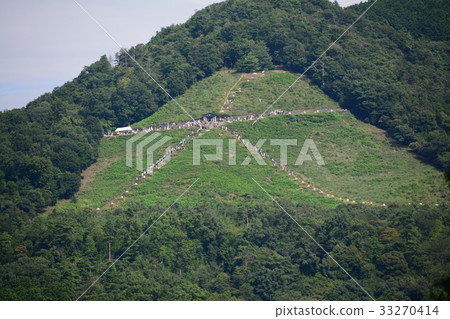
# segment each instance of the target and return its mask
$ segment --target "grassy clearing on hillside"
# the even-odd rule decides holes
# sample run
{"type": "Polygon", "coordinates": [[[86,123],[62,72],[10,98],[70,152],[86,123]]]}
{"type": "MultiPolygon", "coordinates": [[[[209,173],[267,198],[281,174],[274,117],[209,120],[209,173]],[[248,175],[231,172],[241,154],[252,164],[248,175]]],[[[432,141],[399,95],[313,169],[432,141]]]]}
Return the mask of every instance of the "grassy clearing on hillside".
{"type": "MultiPolygon", "coordinates": [[[[181,96],[176,98],[177,102],[196,119],[200,118],[204,114],[209,112],[218,113],[224,101],[228,91],[240,76],[240,74],[235,73],[230,70],[221,71],[195,84],[181,96]]],[[[139,128],[148,127],[152,125],[174,122],[187,121],[192,119],[173,101],[170,101],[159,109],[155,114],[139,122],[132,125],[133,128],[139,128]]]]}
{"type": "MultiPolygon", "coordinates": [[[[262,113],[297,79],[298,75],[283,71],[270,71],[261,76],[260,72],[253,80],[251,74],[243,76],[239,82],[241,74],[228,69],[217,73],[195,84],[184,94],[175,99],[183,108],[196,119],[209,112],[218,114],[229,115],[257,114],[262,113]],[[220,112],[227,98],[234,100],[233,106],[220,112]]],[[[284,110],[303,110],[310,109],[339,108],[338,104],[330,99],[316,87],[310,86],[307,82],[300,80],[275,104],[271,110],[279,109],[284,110]]],[[[173,100],[162,107],[153,115],[133,125],[132,128],[141,128],[171,122],[187,121],[191,119],[173,100]]]]}
{"type": "MultiPolygon", "coordinates": [[[[144,205],[160,204],[167,207],[191,184],[198,178],[200,178],[194,187],[178,202],[182,205],[195,205],[209,201],[217,203],[222,202],[237,201],[243,203],[247,201],[246,197],[253,198],[258,201],[271,201],[267,196],[252,179],[257,180],[273,197],[282,197],[291,199],[295,203],[322,204],[328,206],[336,206],[338,202],[313,193],[300,191],[297,183],[289,179],[286,173],[270,165],[260,166],[254,160],[248,165],[244,166],[240,165],[249,154],[242,144],[237,143],[237,165],[229,165],[228,139],[235,139],[230,134],[221,130],[213,130],[198,138],[207,139],[224,138],[224,161],[206,161],[202,158],[201,165],[195,166],[192,159],[192,141],[189,145],[188,149],[181,153],[149,179],[138,185],[130,195],[132,200],[126,201],[125,205],[140,203],[144,205]]],[[[215,147],[201,147],[201,154],[215,154],[215,147]]]]}
{"type": "MultiPolygon", "coordinates": [[[[239,122],[228,125],[255,143],[261,138],[268,139],[262,148],[277,160],[279,156],[279,146],[270,146],[270,138],[297,138],[301,146],[306,138],[313,139],[325,161],[325,166],[319,166],[314,162],[306,162],[301,166],[294,166],[301,147],[290,146],[288,150],[288,167],[314,186],[336,196],[358,201],[373,201],[377,203],[422,203],[426,204],[443,203],[448,192],[440,172],[420,162],[407,149],[392,147],[382,131],[358,121],[349,113],[322,113],[273,117],[259,121],[252,127],[250,122],[239,122]]],[[[234,138],[230,133],[218,129],[203,133],[199,138],[223,138],[224,159],[218,162],[202,160],[201,165],[193,165],[192,141],[187,145],[187,149],[172,156],[172,161],[149,177],[134,186],[138,171],[125,165],[125,144],[128,136],[102,139],[99,161],[115,158],[106,168],[98,172],[94,179],[83,192],[77,195],[77,202],[65,205],[80,208],[110,208],[111,201],[124,207],[132,207],[137,204],[146,206],[157,204],[168,206],[191,184],[198,178],[200,179],[187,195],[180,199],[179,204],[193,206],[209,201],[217,203],[237,201],[243,205],[249,200],[269,202],[267,195],[252,181],[253,177],[275,198],[287,198],[296,203],[305,203],[335,206],[341,202],[306,190],[300,190],[300,181],[295,181],[278,168],[270,165],[258,166],[253,158],[249,166],[241,166],[242,161],[250,154],[241,143],[237,143],[237,166],[229,165],[228,140],[234,138]]],[[[175,130],[162,133],[173,138],[170,143],[175,144],[188,135],[189,131],[175,130]]],[[[201,154],[215,154],[215,147],[201,147],[201,154]]],[[[161,148],[157,153],[162,156],[165,148],[161,148]]]]}
{"type": "MultiPolygon", "coordinates": [[[[102,170],[98,171],[95,177],[87,186],[84,190],[76,195],[76,203],[68,203],[66,206],[70,207],[93,208],[109,206],[111,202],[118,203],[120,198],[125,191],[133,187],[136,178],[140,172],[135,169],[136,163],[135,152],[137,144],[150,135],[148,134],[134,143],[133,160],[133,167],[131,168],[126,166],[126,141],[132,136],[124,136],[104,138],[100,145],[98,162],[108,161],[108,165],[105,165],[102,170]]],[[[191,130],[176,130],[178,131],[161,132],[162,135],[155,140],[152,144],[164,136],[168,136],[172,138],[169,142],[155,152],[154,158],[157,159],[164,154],[167,147],[175,145],[189,134],[191,130]]],[[[144,156],[144,167],[147,167],[146,156],[144,156]]]]}
{"type": "MultiPolygon", "coordinates": [[[[286,89],[292,85],[299,75],[287,72],[277,71],[269,71],[264,76],[253,79],[245,79],[241,80],[237,88],[241,87],[241,92],[236,92],[236,96],[231,98],[235,99],[234,106],[225,113],[234,115],[249,114],[259,114],[265,112],[271,105],[286,89]]],[[[272,110],[276,109],[289,111],[294,110],[318,109],[333,108],[335,109],[340,108],[338,104],[332,100],[316,87],[310,85],[303,80],[300,80],[274,104],[272,110]]]]}
{"type": "MultiPolygon", "coordinates": [[[[288,167],[296,172],[300,178],[327,193],[346,199],[379,203],[393,203],[406,204],[410,203],[439,204],[446,200],[448,190],[441,173],[435,169],[417,160],[407,149],[392,146],[383,131],[355,119],[349,112],[343,113],[321,113],[272,117],[259,121],[253,127],[251,122],[238,122],[227,125],[232,129],[241,132],[242,136],[255,143],[262,138],[268,139],[262,149],[279,160],[279,146],[270,146],[270,139],[298,139],[299,146],[289,146],[288,167]],[[305,139],[313,139],[325,161],[326,166],[319,166],[314,162],[306,162],[300,166],[294,165],[305,139]]],[[[197,177],[201,178],[188,195],[180,200],[181,204],[194,205],[207,201],[219,202],[238,201],[245,203],[247,197],[267,201],[267,197],[251,179],[255,178],[272,196],[288,198],[295,203],[301,202],[334,206],[340,204],[336,200],[305,190],[300,190],[300,184],[276,167],[257,165],[254,160],[247,166],[240,165],[249,153],[238,141],[238,165],[230,166],[228,162],[228,139],[235,139],[230,133],[220,130],[205,132],[200,138],[224,138],[224,160],[220,162],[203,162],[199,167],[192,164],[192,142],[188,144],[187,150],[177,153],[167,165],[134,187],[135,180],[139,172],[125,165],[125,144],[129,136],[102,139],[98,163],[103,163],[95,173],[95,177],[76,197],[76,203],[65,203],[59,205],[82,208],[111,208],[111,204],[131,206],[138,203],[145,205],[159,204],[167,206],[181,194],[197,177]],[[119,199],[125,195],[126,201],[119,199]]],[[[248,92],[256,90],[255,86],[292,81],[293,74],[274,72],[249,84],[253,86],[248,92]]],[[[210,77],[208,81],[229,84],[236,80],[237,75],[224,70],[222,76],[210,77]]],[[[171,144],[176,144],[188,135],[190,131],[176,130],[161,133],[172,137],[171,144]]],[[[201,91],[205,100],[211,97],[208,90],[204,87],[194,89],[182,97],[192,101],[201,91]]],[[[136,127],[145,126],[159,119],[151,116],[136,127]]],[[[155,116],[168,117],[168,109],[162,108],[155,116]]],[[[242,101],[251,98],[243,88],[241,97],[242,101]]],[[[215,153],[215,149],[202,148],[202,154],[215,153]]],[[[316,95],[322,109],[326,100],[316,95]]],[[[158,150],[159,155],[164,154],[165,147],[158,150]]],[[[306,110],[313,108],[304,101],[306,110]]],[[[198,85],[206,85],[206,80],[198,85]]],[[[218,92],[222,90],[216,86],[218,92]]]]}
{"type": "MultiPolygon", "coordinates": [[[[137,204],[141,204],[147,206],[157,204],[168,206],[191,184],[198,178],[200,179],[187,195],[180,199],[179,204],[193,206],[207,201],[216,202],[228,202],[237,201],[243,204],[250,198],[269,203],[270,200],[254,182],[252,178],[258,181],[272,196],[288,198],[297,203],[321,204],[327,206],[336,206],[338,202],[310,192],[301,192],[298,183],[288,178],[287,174],[270,165],[259,166],[253,159],[249,166],[240,165],[249,154],[246,148],[241,144],[237,142],[237,166],[229,165],[228,140],[235,138],[228,133],[221,130],[212,130],[197,138],[224,138],[224,160],[219,162],[202,160],[199,166],[193,165],[193,157],[192,140],[186,150],[175,154],[167,165],[155,172],[154,176],[142,180],[135,186],[135,178],[140,173],[133,168],[127,167],[125,161],[125,144],[129,136],[103,139],[101,144],[99,162],[114,156],[117,160],[98,173],[95,178],[83,192],[77,195],[77,203],[66,203],[64,207],[75,207],[82,209],[111,208],[111,202],[124,207],[131,207],[137,204]],[[121,196],[126,197],[122,201],[121,196]]],[[[174,145],[189,134],[183,130],[177,130],[162,133],[171,137],[174,145]]],[[[201,147],[202,154],[215,154],[215,147],[201,147]]],[[[158,151],[159,156],[164,154],[164,147],[158,151]]]]}
{"type": "Polygon", "coordinates": [[[230,123],[229,128],[241,132],[243,137],[250,139],[254,144],[263,137],[268,140],[261,148],[275,158],[279,159],[280,150],[279,146],[270,146],[270,139],[298,139],[298,146],[289,146],[288,151],[288,167],[303,176],[307,182],[324,191],[330,192],[336,196],[358,201],[373,201],[379,203],[398,203],[402,204],[415,203],[434,204],[446,201],[448,189],[441,172],[419,161],[406,148],[394,147],[386,137],[384,131],[356,120],[351,113],[328,113],[284,116],[268,118],[258,122],[254,126],[246,122],[230,123]],[[314,161],[307,161],[297,167],[295,163],[305,139],[313,139],[325,162],[325,166],[320,166],[314,161]]]}

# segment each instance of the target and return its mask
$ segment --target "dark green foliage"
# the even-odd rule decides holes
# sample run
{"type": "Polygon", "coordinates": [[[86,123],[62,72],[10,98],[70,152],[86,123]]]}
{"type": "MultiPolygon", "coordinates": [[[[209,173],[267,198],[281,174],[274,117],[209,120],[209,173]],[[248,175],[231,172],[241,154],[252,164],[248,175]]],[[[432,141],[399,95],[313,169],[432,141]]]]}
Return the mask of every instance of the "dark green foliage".
{"type": "MultiPolygon", "coordinates": [[[[83,70],[77,78],[28,104],[25,109],[0,113],[0,300],[73,300],[109,265],[107,248],[109,242],[115,258],[164,210],[160,207],[119,209],[103,215],[88,208],[84,211],[55,211],[46,216],[35,216],[60,198],[72,199],[80,184],[80,173],[95,161],[102,132],[142,120],[155,112],[170,99],[136,64],[125,52],[116,54],[116,66],[112,67],[105,56],[83,70]]],[[[174,207],[85,297],[94,300],[232,300],[329,299],[360,300],[368,297],[277,207],[248,200],[249,226],[242,220],[242,206],[231,204],[192,208],[174,207]]],[[[446,171],[450,162],[448,72],[449,1],[441,0],[382,0],[306,74],[313,83],[361,119],[386,129],[396,143],[410,146],[426,161],[446,171]]],[[[325,0],[228,0],[197,12],[187,23],[162,29],[148,44],[135,46],[128,51],[173,97],[183,94],[191,85],[225,66],[246,72],[272,68],[274,63],[301,73],[374,1],[343,9],[325,0]]],[[[449,231],[448,207],[391,207],[343,206],[333,209],[302,205],[296,207],[287,201],[281,201],[284,207],[378,299],[399,300],[448,299],[449,231]]],[[[362,152],[356,161],[354,176],[376,165],[378,158],[362,152]]]]}
{"type": "MultiPolygon", "coordinates": [[[[435,41],[449,40],[450,32],[450,17],[447,15],[450,10],[450,5],[448,1],[442,0],[405,0],[403,1],[394,1],[386,2],[382,1],[375,6],[368,16],[369,18],[383,23],[387,23],[393,26],[396,30],[408,32],[416,38],[420,38],[424,37],[429,38],[435,41]]],[[[365,7],[362,4],[361,9],[365,7]]]]}
{"type": "MultiPolygon", "coordinates": [[[[402,0],[377,3],[323,58],[307,75],[326,93],[363,120],[387,130],[396,142],[413,147],[425,160],[442,169],[447,170],[449,161],[449,97],[446,88],[448,84],[448,26],[446,14],[449,4],[445,1],[409,0],[406,5],[402,0]]],[[[157,74],[166,79],[167,86],[173,95],[181,94],[197,79],[209,75],[223,65],[245,72],[272,68],[273,64],[280,64],[301,73],[346,29],[371,2],[342,9],[326,0],[315,1],[297,0],[282,1],[230,0],[197,12],[186,24],[163,29],[147,46],[138,46],[129,52],[139,51],[143,61],[157,74]]]]}
{"type": "MultiPolygon", "coordinates": [[[[338,44],[307,75],[328,94],[353,112],[361,119],[386,129],[397,142],[411,146],[426,160],[445,170],[450,161],[449,114],[447,51],[448,23],[444,23],[448,9],[448,1],[409,0],[407,6],[401,0],[377,4],[338,44]]],[[[41,209],[30,207],[26,199],[30,187],[50,191],[50,196],[43,195],[44,206],[53,203],[58,197],[69,197],[76,189],[76,181],[64,189],[60,181],[68,178],[67,172],[78,174],[96,158],[98,140],[104,130],[133,123],[151,115],[170,98],[122,51],[116,55],[117,67],[113,68],[105,56],[95,63],[85,68],[76,79],[28,104],[26,109],[7,112],[0,114],[2,155],[0,177],[4,183],[18,183],[18,192],[7,197],[27,208],[28,212],[41,209]]],[[[272,68],[272,63],[281,64],[302,73],[328,46],[370,3],[364,3],[344,10],[325,0],[315,1],[295,0],[283,1],[229,0],[197,12],[186,24],[164,28],[147,44],[130,48],[129,53],[165,87],[172,96],[180,95],[195,82],[225,66],[245,72],[272,68]]],[[[361,165],[367,159],[361,157],[361,165]]]]}
{"type": "MultiPolygon", "coordinates": [[[[271,202],[246,201],[245,207],[250,211],[248,227],[239,204],[206,205],[189,208],[175,205],[82,299],[89,300],[368,300],[367,296],[350,279],[287,215],[271,202]]],[[[350,205],[329,209],[305,205],[296,206],[281,198],[280,203],[353,276],[378,300],[424,300],[448,298],[446,275],[449,271],[448,207],[412,207],[407,211],[401,207],[372,207],[350,205]],[[409,251],[405,248],[414,243],[415,248],[409,251]]],[[[13,236],[8,232],[0,233],[1,261],[0,283],[2,287],[0,294],[1,300],[72,300],[77,298],[108,265],[108,242],[110,242],[113,258],[117,258],[165,209],[157,206],[146,208],[136,205],[133,210],[118,209],[104,213],[67,211],[54,211],[46,217],[35,218],[31,223],[17,228],[13,236]]]]}
{"type": "Polygon", "coordinates": [[[249,53],[237,61],[236,65],[236,69],[240,72],[252,72],[257,70],[259,66],[259,60],[251,53],[249,53]]]}

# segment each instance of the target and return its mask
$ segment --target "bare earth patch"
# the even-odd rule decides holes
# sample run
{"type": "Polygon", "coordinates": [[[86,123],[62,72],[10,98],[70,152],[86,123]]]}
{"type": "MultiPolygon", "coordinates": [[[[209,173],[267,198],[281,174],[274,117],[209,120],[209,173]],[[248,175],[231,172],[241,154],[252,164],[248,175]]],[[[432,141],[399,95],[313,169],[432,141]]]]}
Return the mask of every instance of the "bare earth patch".
{"type": "Polygon", "coordinates": [[[90,184],[95,178],[98,173],[105,169],[111,164],[119,160],[121,158],[119,157],[115,157],[113,158],[105,158],[100,161],[98,161],[93,164],[81,173],[81,184],[79,189],[76,195],[80,195],[81,194],[86,190],[91,188],[90,184]]]}
{"type": "MultiPolygon", "coordinates": [[[[100,161],[94,163],[81,173],[81,184],[79,189],[75,196],[82,194],[86,190],[91,188],[90,184],[95,178],[98,173],[105,169],[111,164],[115,162],[121,158],[119,157],[112,158],[106,158],[100,161]]],[[[57,201],[56,205],[46,207],[42,214],[46,214],[57,208],[64,206],[71,201],[68,199],[62,199],[57,201]]]]}

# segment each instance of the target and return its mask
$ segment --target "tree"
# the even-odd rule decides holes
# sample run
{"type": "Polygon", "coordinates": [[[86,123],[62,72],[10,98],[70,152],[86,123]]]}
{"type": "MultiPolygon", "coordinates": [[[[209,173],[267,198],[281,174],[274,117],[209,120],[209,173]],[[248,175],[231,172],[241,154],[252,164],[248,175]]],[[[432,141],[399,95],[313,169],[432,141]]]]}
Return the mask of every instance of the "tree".
{"type": "Polygon", "coordinates": [[[245,56],[237,61],[235,67],[238,72],[245,72],[247,73],[256,71],[259,67],[259,60],[250,52],[245,56]]]}
{"type": "Polygon", "coordinates": [[[383,254],[377,261],[377,268],[383,272],[385,277],[395,276],[399,276],[405,274],[408,270],[408,265],[402,253],[397,251],[394,251],[383,254]]]}

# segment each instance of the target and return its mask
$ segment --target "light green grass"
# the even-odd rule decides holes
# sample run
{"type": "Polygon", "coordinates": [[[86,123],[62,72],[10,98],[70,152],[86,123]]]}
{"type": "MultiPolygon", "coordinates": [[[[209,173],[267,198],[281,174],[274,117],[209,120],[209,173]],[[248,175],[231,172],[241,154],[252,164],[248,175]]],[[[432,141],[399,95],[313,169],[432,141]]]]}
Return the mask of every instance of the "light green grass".
{"type": "MultiPolygon", "coordinates": [[[[232,115],[251,114],[259,114],[265,112],[278,98],[285,90],[291,86],[300,75],[286,72],[274,71],[269,71],[263,77],[252,79],[245,79],[241,80],[237,88],[241,88],[241,92],[236,92],[235,103],[233,107],[229,109],[227,113],[232,115]]],[[[270,110],[283,110],[287,111],[313,109],[322,109],[329,108],[336,109],[340,108],[338,104],[332,100],[316,87],[310,85],[304,79],[300,80],[276,102],[270,110]]]]}
{"type": "Polygon", "coordinates": [[[248,138],[254,143],[261,138],[268,139],[262,148],[278,161],[280,152],[279,146],[271,146],[269,140],[274,139],[298,139],[298,146],[289,146],[288,151],[288,167],[304,177],[306,181],[324,191],[330,192],[336,196],[358,201],[371,201],[379,203],[393,203],[406,204],[410,203],[438,204],[447,200],[448,188],[443,178],[443,174],[434,168],[421,162],[406,148],[393,146],[383,131],[372,126],[356,120],[349,112],[342,112],[272,117],[259,121],[253,126],[247,122],[231,123],[229,127],[240,132],[244,138],[248,138]],[[306,139],[313,139],[325,162],[325,166],[320,166],[314,161],[307,161],[301,166],[294,165],[299,154],[301,147],[306,139]]]}
{"type": "MultiPolygon", "coordinates": [[[[209,139],[224,138],[224,157],[222,161],[207,161],[202,159],[200,166],[193,165],[192,143],[190,143],[188,149],[181,153],[149,179],[138,185],[130,196],[133,200],[125,202],[125,206],[131,203],[138,203],[146,205],[160,204],[167,207],[174,200],[191,184],[198,178],[200,179],[185,196],[178,201],[182,205],[195,205],[209,201],[214,203],[234,201],[244,201],[244,194],[258,201],[272,201],[267,196],[252,179],[257,180],[274,197],[282,197],[291,199],[295,203],[301,203],[322,204],[328,206],[336,206],[338,202],[313,193],[300,191],[298,183],[288,178],[287,174],[270,165],[260,166],[254,160],[248,165],[240,165],[249,153],[242,144],[237,143],[237,165],[229,165],[228,140],[234,138],[228,133],[218,130],[213,130],[200,137],[209,139]]],[[[202,147],[201,154],[215,154],[215,147],[202,147]]]]}
{"type": "MultiPolygon", "coordinates": [[[[132,189],[137,177],[140,173],[135,167],[136,166],[135,147],[133,153],[133,167],[129,168],[126,164],[126,141],[132,136],[120,136],[118,137],[110,137],[102,139],[99,150],[99,155],[98,162],[109,162],[96,175],[94,180],[88,184],[85,190],[76,195],[76,203],[67,203],[65,207],[92,208],[101,208],[108,205],[112,202],[119,203],[120,196],[124,195],[125,191],[132,189]]],[[[161,136],[156,139],[155,142],[165,136],[173,138],[154,153],[155,161],[164,154],[167,147],[175,145],[189,134],[192,130],[178,130],[174,131],[161,132],[161,136]]],[[[149,133],[133,144],[135,146],[149,135],[149,133]]],[[[144,156],[144,167],[147,167],[146,156],[144,156]]]]}
{"type": "MultiPolygon", "coordinates": [[[[296,80],[299,75],[286,72],[270,71],[253,79],[243,78],[239,81],[241,74],[230,70],[223,70],[193,85],[186,93],[161,107],[155,114],[131,126],[135,128],[141,128],[159,124],[187,121],[192,119],[183,111],[182,107],[195,119],[199,119],[204,113],[213,113],[224,116],[262,113],[296,80]],[[224,103],[227,96],[236,101],[230,109],[222,109],[224,103]],[[232,94],[228,94],[233,86],[232,94]]],[[[271,110],[303,110],[310,109],[339,108],[338,104],[330,99],[316,87],[310,86],[305,80],[300,80],[275,104],[271,110]]]]}
{"type": "MultiPolygon", "coordinates": [[[[254,160],[248,165],[240,165],[249,154],[246,148],[241,144],[237,142],[237,165],[230,165],[229,161],[228,144],[228,139],[235,139],[228,133],[219,129],[206,132],[198,138],[219,138],[224,139],[224,157],[222,161],[207,161],[202,158],[201,165],[193,165],[193,142],[188,143],[186,150],[176,153],[168,164],[156,171],[154,175],[138,181],[138,186],[134,185],[139,172],[132,168],[127,167],[125,161],[125,144],[129,136],[103,139],[101,144],[99,162],[115,156],[115,160],[97,174],[94,181],[88,185],[86,190],[77,195],[76,203],[65,203],[64,207],[68,208],[89,209],[107,209],[111,207],[111,201],[123,207],[129,207],[139,203],[146,206],[157,204],[168,206],[192,183],[199,177],[198,183],[184,197],[179,200],[179,204],[193,206],[208,201],[216,203],[236,201],[245,202],[245,196],[269,203],[271,200],[267,196],[252,179],[257,180],[274,197],[282,197],[291,199],[295,203],[301,203],[320,204],[333,207],[339,203],[308,191],[304,192],[299,189],[299,183],[289,178],[287,174],[272,166],[268,163],[264,166],[257,165],[254,160]],[[126,197],[122,201],[121,196],[126,197]]],[[[175,144],[189,134],[183,130],[163,132],[164,135],[171,136],[175,144]]],[[[215,154],[215,147],[207,147],[201,149],[202,154],[215,154]]],[[[162,148],[159,155],[164,153],[162,148]]]]}

